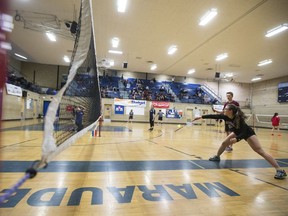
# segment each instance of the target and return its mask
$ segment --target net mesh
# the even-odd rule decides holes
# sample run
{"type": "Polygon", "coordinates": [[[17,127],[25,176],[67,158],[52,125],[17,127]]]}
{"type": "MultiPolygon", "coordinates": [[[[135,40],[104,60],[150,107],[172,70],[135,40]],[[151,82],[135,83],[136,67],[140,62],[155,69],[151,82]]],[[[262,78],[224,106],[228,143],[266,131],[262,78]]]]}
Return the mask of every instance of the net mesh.
{"type": "Polygon", "coordinates": [[[101,102],[99,82],[96,60],[92,27],[91,10],[89,0],[82,0],[75,41],[71,64],[69,70],[67,80],[65,84],[53,99],[49,105],[45,118],[44,133],[44,137],[42,145],[42,162],[48,163],[53,157],[73,143],[77,139],[79,138],[89,130],[98,125],[101,114],[101,102]]]}

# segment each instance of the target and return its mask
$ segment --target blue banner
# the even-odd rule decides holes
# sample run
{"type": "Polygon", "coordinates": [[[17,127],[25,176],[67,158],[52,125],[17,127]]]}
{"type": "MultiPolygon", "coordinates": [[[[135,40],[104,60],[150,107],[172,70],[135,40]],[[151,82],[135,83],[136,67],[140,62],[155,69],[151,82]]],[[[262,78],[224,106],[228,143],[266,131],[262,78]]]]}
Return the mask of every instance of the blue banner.
{"type": "Polygon", "coordinates": [[[182,118],[183,113],[182,110],[168,109],[166,111],[166,118],[182,118]]]}
{"type": "Polygon", "coordinates": [[[115,105],[115,114],[122,114],[123,116],[124,112],[124,106],[120,105],[115,105]]]}

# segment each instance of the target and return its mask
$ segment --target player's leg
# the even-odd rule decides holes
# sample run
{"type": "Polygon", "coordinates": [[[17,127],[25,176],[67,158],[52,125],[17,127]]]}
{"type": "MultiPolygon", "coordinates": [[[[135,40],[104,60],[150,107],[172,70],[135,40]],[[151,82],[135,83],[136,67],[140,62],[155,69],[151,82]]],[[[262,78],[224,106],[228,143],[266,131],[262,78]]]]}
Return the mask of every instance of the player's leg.
{"type": "Polygon", "coordinates": [[[276,127],[278,136],[281,136],[280,129],[280,127],[278,126],[276,127]]]}
{"type": "Polygon", "coordinates": [[[149,129],[150,131],[153,130],[154,124],[153,118],[152,120],[150,117],[149,121],[150,127],[149,129]]]}
{"type": "MultiPolygon", "coordinates": [[[[227,124],[226,123],[225,121],[225,132],[227,136],[230,134],[229,128],[227,124]]],[[[229,145],[225,148],[226,151],[229,152],[233,151],[232,144],[231,144],[229,145]]]]}
{"type": "Polygon", "coordinates": [[[271,135],[274,136],[274,130],[275,128],[272,124],[271,135]]]}
{"type": "Polygon", "coordinates": [[[209,160],[212,161],[220,161],[220,157],[223,152],[224,152],[227,147],[227,146],[231,145],[231,141],[230,140],[231,138],[235,138],[237,136],[233,133],[235,132],[231,132],[224,140],[218,150],[216,155],[215,156],[210,158],[209,160]]]}
{"type": "Polygon", "coordinates": [[[274,178],[279,179],[284,179],[287,175],[285,171],[281,169],[278,163],[277,162],[269,153],[265,152],[260,143],[256,135],[253,135],[247,139],[247,141],[251,148],[260,155],[276,169],[276,173],[274,177],[274,178]]]}

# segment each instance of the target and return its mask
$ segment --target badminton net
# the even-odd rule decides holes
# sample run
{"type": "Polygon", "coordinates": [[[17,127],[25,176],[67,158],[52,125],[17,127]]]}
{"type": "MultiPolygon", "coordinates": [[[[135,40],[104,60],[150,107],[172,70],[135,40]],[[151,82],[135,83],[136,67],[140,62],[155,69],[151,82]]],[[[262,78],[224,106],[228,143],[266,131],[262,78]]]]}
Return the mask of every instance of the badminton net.
{"type": "Polygon", "coordinates": [[[89,130],[94,129],[99,125],[101,114],[101,100],[100,91],[95,48],[95,44],[93,34],[91,9],[89,0],[82,0],[80,13],[77,28],[75,43],[66,83],[53,98],[49,105],[45,118],[43,143],[42,144],[42,155],[41,164],[49,162],[57,155],[72,144],[89,130]]]}

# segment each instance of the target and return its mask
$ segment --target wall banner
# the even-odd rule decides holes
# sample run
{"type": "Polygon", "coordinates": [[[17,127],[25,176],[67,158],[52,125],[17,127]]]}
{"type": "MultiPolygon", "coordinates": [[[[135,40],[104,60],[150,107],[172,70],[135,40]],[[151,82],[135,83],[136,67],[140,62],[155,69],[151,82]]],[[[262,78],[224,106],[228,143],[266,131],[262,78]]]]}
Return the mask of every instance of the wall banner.
{"type": "Polygon", "coordinates": [[[22,97],[22,89],[21,87],[6,83],[6,86],[7,94],[11,95],[20,96],[22,97]]]}
{"type": "Polygon", "coordinates": [[[153,101],[152,104],[154,107],[155,108],[165,108],[165,109],[169,108],[170,104],[169,102],[159,101],[153,101]]]}
{"type": "Polygon", "coordinates": [[[146,107],[146,101],[142,100],[125,99],[114,98],[114,105],[119,105],[133,107],[146,107]]]}
{"type": "Polygon", "coordinates": [[[183,112],[182,110],[168,109],[166,111],[166,118],[182,118],[183,112]]]}
{"type": "Polygon", "coordinates": [[[120,105],[115,105],[115,114],[122,114],[123,116],[124,112],[124,106],[120,105]]]}

